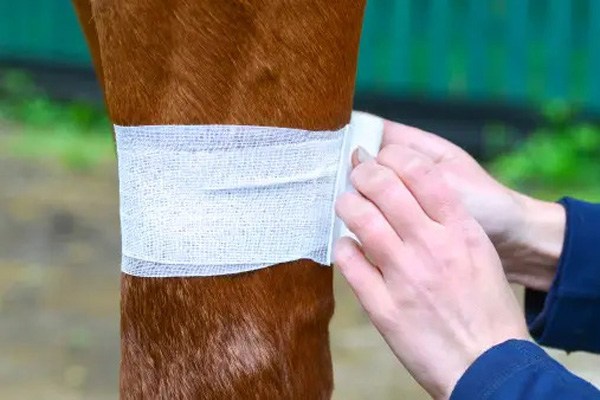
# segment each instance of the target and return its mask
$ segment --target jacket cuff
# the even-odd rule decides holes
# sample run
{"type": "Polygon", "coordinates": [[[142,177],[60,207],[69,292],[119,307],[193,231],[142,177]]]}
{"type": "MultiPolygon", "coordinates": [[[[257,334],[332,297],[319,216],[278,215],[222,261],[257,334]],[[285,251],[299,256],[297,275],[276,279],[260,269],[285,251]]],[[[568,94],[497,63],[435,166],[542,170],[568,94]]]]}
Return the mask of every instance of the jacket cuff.
{"type": "Polygon", "coordinates": [[[490,349],[481,355],[467,370],[459,380],[449,400],[467,400],[487,398],[500,388],[516,374],[538,363],[551,362],[551,358],[538,346],[530,342],[519,340],[509,340],[490,349]]]}
{"type": "Polygon", "coordinates": [[[560,258],[556,276],[549,293],[527,290],[525,297],[525,313],[530,332],[534,339],[542,345],[560,348],[569,351],[583,350],[587,351],[600,352],[600,343],[593,332],[600,334],[600,318],[594,317],[600,307],[600,206],[564,197],[558,202],[566,208],[567,222],[563,250],[560,258]]]}

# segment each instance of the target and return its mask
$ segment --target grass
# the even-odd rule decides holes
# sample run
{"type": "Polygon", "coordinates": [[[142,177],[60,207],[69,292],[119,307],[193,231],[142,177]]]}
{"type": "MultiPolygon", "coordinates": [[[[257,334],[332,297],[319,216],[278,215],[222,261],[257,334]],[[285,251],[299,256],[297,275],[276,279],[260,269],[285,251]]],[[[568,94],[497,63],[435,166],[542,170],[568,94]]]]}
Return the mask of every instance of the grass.
{"type": "Polygon", "coordinates": [[[6,152],[7,155],[24,159],[35,160],[45,159],[57,160],[67,169],[78,172],[89,172],[103,162],[114,159],[114,146],[110,130],[106,130],[92,134],[82,134],[80,130],[65,126],[43,127],[20,127],[16,125],[14,129],[15,134],[10,134],[0,138],[0,154],[6,152]]]}
{"type": "Polygon", "coordinates": [[[498,155],[487,167],[495,177],[509,186],[544,199],[554,199],[563,195],[567,195],[591,201],[600,201],[600,125],[583,122],[578,122],[573,119],[574,111],[564,104],[552,103],[544,111],[547,121],[545,125],[535,131],[511,151],[498,155]]]}
{"type": "Polygon", "coordinates": [[[114,148],[109,120],[102,107],[77,102],[63,103],[53,101],[38,89],[25,74],[15,71],[4,73],[0,86],[0,154],[27,159],[48,159],[57,160],[68,169],[80,172],[90,171],[102,162],[114,159],[114,148]]]}

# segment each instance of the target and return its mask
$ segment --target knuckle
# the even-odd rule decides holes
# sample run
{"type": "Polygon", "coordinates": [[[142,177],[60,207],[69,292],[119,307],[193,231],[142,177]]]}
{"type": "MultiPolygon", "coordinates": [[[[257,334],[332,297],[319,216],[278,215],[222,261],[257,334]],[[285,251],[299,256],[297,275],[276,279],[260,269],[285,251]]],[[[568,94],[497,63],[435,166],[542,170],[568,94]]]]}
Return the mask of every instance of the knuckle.
{"type": "Polygon", "coordinates": [[[405,151],[403,147],[398,145],[391,144],[383,147],[378,154],[377,157],[378,160],[387,165],[391,165],[398,160],[401,160],[405,157],[402,157],[405,151]]]}
{"type": "Polygon", "coordinates": [[[416,151],[407,147],[398,145],[388,145],[383,148],[376,158],[383,164],[392,166],[398,175],[404,179],[421,178],[434,172],[435,168],[433,161],[416,151]]]}
{"type": "Polygon", "coordinates": [[[397,197],[398,190],[400,189],[399,180],[392,171],[386,168],[380,168],[377,172],[373,177],[372,184],[372,190],[374,195],[378,197],[384,198],[389,197],[397,197]]]}
{"type": "Polygon", "coordinates": [[[407,310],[413,308],[421,308],[428,303],[428,299],[435,298],[437,293],[443,288],[446,281],[445,277],[440,274],[436,271],[424,269],[416,272],[406,279],[406,284],[404,288],[404,293],[398,301],[401,301],[402,309],[407,310]]]}
{"type": "Polygon", "coordinates": [[[440,261],[444,261],[451,252],[452,254],[452,240],[449,236],[444,233],[439,233],[431,236],[425,242],[427,251],[429,256],[440,261]]]}
{"type": "Polygon", "coordinates": [[[430,272],[421,274],[417,281],[417,284],[419,288],[418,291],[419,292],[418,296],[422,298],[426,297],[430,294],[438,293],[443,286],[445,281],[439,271],[436,271],[436,273],[430,272]]]}
{"type": "Polygon", "coordinates": [[[359,256],[356,251],[352,248],[352,244],[340,241],[334,248],[334,255],[335,263],[341,266],[351,265],[357,263],[359,256]]]}
{"type": "Polygon", "coordinates": [[[417,155],[413,155],[409,158],[408,158],[401,173],[405,177],[412,180],[423,179],[428,177],[432,175],[435,171],[435,167],[433,163],[429,162],[422,157],[417,155]]]}
{"type": "Polygon", "coordinates": [[[350,174],[350,181],[355,185],[361,183],[362,183],[364,177],[368,176],[369,172],[368,172],[371,168],[371,163],[367,162],[360,164],[354,168],[352,170],[350,174]]]}
{"type": "Polygon", "coordinates": [[[446,224],[452,227],[456,224],[463,225],[470,217],[460,200],[449,190],[441,188],[434,197],[434,198],[439,206],[440,214],[443,215],[446,220],[446,224]]]}
{"type": "Polygon", "coordinates": [[[464,240],[467,246],[475,248],[483,245],[486,241],[486,236],[481,227],[477,225],[474,221],[470,221],[463,224],[462,232],[464,240]]]}
{"type": "Polygon", "coordinates": [[[357,217],[354,222],[356,224],[355,229],[359,229],[363,231],[365,236],[371,239],[377,241],[383,239],[385,236],[385,228],[381,218],[373,211],[366,211],[356,216],[357,217]]]}
{"type": "Polygon", "coordinates": [[[445,195],[445,190],[438,188],[432,188],[431,193],[431,200],[432,204],[435,204],[439,214],[447,218],[452,216],[455,209],[453,202],[445,195]]]}
{"type": "Polygon", "coordinates": [[[338,243],[334,249],[334,260],[336,264],[340,266],[344,266],[348,264],[352,261],[352,256],[350,255],[346,249],[344,249],[342,245],[338,243]]]}
{"type": "MultiPolygon", "coordinates": [[[[364,207],[359,205],[349,204],[347,208],[348,212],[346,214],[345,222],[351,230],[359,228],[363,229],[366,225],[370,223],[370,219],[373,218],[373,213],[369,210],[364,207]]],[[[342,205],[339,207],[343,207],[344,204],[342,200],[342,205]]]]}
{"type": "Polygon", "coordinates": [[[354,169],[350,176],[351,181],[355,187],[369,195],[374,196],[381,195],[387,193],[390,188],[395,186],[394,173],[387,168],[378,165],[365,163],[354,169]]]}
{"type": "Polygon", "coordinates": [[[451,269],[453,270],[460,265],[464,258],[462,256],[456,249],[449,249],[445,253],[441,254],[440,259],[441,262],[440,265],[441,272],[444,272],[445,269],[451,269]]]}
{"type": "Polygon", "coordinates": [[[405,284],[402,289],[402,293],[395,293],[394,299],[399,308],[403,310],[407,310],[412,309],[418,307],[419,302],[421,297],[420,292],[421,291],[418,285],[418,281],[410,277],[405,279],[405,284]]]}

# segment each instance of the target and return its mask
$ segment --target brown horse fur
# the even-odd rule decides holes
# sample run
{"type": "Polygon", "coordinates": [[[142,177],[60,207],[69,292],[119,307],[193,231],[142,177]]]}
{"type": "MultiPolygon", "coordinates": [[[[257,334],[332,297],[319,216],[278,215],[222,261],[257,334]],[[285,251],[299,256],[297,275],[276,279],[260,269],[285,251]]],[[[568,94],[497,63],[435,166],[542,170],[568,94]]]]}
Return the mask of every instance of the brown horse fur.
{"type": "MultiPolygon", "coordinates": [[[[171,124],[238,124],[289,127],[319,130],[339,128],[348,122],[351,110],[358,46],[365,0],[73,0],[89,44],[113,123],[124,125],[171,124]]],[[[299,260],[255,272],[225,277],[150,279],[122,275],[121,320],[121,353],[120,396],[126,399],[324,399],[330,398],[333,386],[328,337],[328,324],[333,313],[332,270],[307,260],[299,260]]]]}

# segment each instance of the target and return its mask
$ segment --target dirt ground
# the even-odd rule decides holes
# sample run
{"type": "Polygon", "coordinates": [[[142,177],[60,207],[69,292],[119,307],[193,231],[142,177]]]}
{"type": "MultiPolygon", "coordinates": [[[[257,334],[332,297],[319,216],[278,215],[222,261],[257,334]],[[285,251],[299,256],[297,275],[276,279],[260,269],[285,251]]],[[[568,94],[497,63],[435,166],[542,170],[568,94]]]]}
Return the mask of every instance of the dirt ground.
{"type": "MultiPolygon", "coordinates": [[[[69,172],[52,163],[17,160],[4,155],[0,147],[0,399],[89,400],[116,399],[119,352],[118,332],[119,268],[118,202],[116,172],[113,161],[86,174],[69,172]]],[[[346,284],[337,275],[335,286],[337,297],[337,309],[331,328],[331,340],[335,367],[336,387],[334,400],[372,399],[424,399],[428,398],[396,361],[355,301],[346,284]]],[[[600,359],[589,355],[552,352],[572,370],[600,387],[600,359]]]]}

